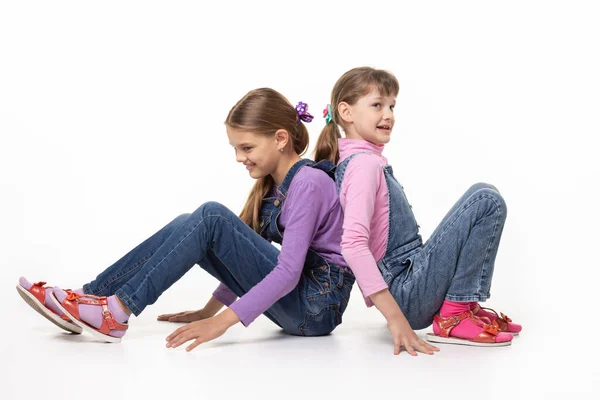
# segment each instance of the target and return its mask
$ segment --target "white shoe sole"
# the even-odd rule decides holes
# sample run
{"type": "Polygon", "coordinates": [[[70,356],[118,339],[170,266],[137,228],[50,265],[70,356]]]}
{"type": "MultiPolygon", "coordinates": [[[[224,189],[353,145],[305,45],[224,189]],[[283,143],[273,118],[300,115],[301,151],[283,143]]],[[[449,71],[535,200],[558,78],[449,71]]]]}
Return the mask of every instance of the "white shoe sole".
{"type": "Polygon", "coordinates": [[[511,345],[512,341],[496,343],[484,343],[469,341],[470,340],[448,337],[449,338],[438,336],[432,333],[428,333],[426,337],[427,341],[432,342],[451,344],[463,345],[479,347],[502,347],[511,345]]]}
{"type": "MultiPolygon", "coordinates": [[[[42,303],[31,293],[23,287],[21,285],[17,285],[16,288],[19,294],[28,305],[51,322],[62,329],[75,334],[82,334],[82,329],[78,326],[68,321],[63,320],[63,319],[49,309],[42,303]]],[[[52,290],[51,288],[45,290],[52,290]]]]}
{"type": "Polygon", "coordinates": [[[50,293],[50,297],[61,311],[66,315],[77,325],[82,329],[87,332],[91,334],[95,337],[105,342],[114,343],[121,343],[121,338],[109,336],[102,333],[97,330],[84,322],[77,319],[66,310],[58,300],[55,296],[54,293],[50,293]]]}

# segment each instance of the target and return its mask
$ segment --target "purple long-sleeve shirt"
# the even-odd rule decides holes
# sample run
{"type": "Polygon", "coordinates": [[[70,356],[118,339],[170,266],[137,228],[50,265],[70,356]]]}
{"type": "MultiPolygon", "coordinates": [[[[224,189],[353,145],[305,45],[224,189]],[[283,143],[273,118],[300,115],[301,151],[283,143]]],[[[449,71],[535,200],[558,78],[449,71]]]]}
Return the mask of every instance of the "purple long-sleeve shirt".
{"type": "Polygon", "coordinates": [[[300,169],[292,181],[278,221],[278,226],[283,238],[277,266],[261,281],[235,302],[237,296],[221,283],[212,295],[218,300],[232,309],[238,316],[243,324],[247,326],[279,299],[289,293],[299,283],[308,249],[311,248],[327,260],[343,268],[347,268],[347,264],[341,254],[341,242],[343,218],[335,183],[325,172],[307,166],[300,169]]]}

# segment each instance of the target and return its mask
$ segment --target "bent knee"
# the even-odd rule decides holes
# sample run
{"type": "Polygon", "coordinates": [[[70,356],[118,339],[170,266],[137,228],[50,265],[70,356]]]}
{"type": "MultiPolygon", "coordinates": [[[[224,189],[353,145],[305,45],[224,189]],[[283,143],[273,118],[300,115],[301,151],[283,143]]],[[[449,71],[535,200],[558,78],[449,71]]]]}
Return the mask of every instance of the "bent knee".
{"type": "Polygon", "coordinates": [[[481,182],[473,184],[469,189],[469,192],[473,192],[474,193],[480,190],[485,189],[490,189],[495,191],[499,193],[499,191],[494,185],[482,182],[481,182]]]}
{"type": "Polygon", "coordinates": [[[507,206],[505,201],[503,197],[497,190],[489,188],[484,188],[477,191],[475,195],[488,202],[490,207],[498,211],[503,215],[506,216],[507,210],[507,206]]]}
{"type": "Polygon", "coordinates": [[[217,215],[222,215],[226,213],[232,213],[229,209],[222,204],[214,201],[210,201],[203,204],[195,210],[192,214],[193,217],[200,218],[204,218],[208,216],[217,215]]]}

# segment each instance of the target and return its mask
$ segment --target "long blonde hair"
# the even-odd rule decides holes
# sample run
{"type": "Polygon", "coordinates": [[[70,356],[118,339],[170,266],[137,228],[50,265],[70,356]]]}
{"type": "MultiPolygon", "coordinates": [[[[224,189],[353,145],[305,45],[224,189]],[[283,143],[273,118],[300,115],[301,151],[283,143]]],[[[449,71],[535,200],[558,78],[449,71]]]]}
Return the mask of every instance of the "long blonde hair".
{"type": "Polygon", "coordinates": [[[338,79],[332,90],[330,103],[332,120],[323,129],[317,141],[315,149],[315,161],[320,161],[326,159],[336,164],[339,160],[338,139],[342,137],[338,124],[341,124],[341,119],[338,112],[338,106],[341,102],[345,102],[350,105],[354,105],[360,98],[368,94],[371,90],[376,89],[383,95],[397,97],[399,90],[399,83],[395,76],[389,72],[368,67],[360,67],[349,70],[338,79]]]}
{"type": "MultiPolygon", "coordinates": [[[[281,93],[269,88],[259,88],[249,92],[232,107],[225,121],[226,125],[232,128],[273,137],[276,131],[283,129],[288,131],[294,151],[299,155],[303,155],[309,144],[309,136],[305,125],[298,120],[296,109],[281,93]]],[[[274,182],[270,174],[257,180],[250,192],[247,200],[239,217],[257,232],[260,232],[259,216],[263,198],[273,188],[274,182]]]]}

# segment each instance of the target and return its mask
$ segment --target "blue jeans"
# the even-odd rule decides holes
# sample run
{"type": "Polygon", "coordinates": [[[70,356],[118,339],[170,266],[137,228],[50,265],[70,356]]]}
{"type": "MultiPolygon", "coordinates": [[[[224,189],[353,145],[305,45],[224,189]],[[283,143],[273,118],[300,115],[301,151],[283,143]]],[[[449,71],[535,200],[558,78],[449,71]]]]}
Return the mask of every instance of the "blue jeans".
{"type": "MultiPolygon", "coordinates": [[[[380,266],[391,278],[388,287],[414,329],[423,329],[431,324],[433,315],[439,310],[444,299],[459,302],[473,302],[484,301],[490,297],[490,290],[495,260],[506,217],[506,204],[497,189],[492,185],[481,183],[472,186],[450,210],[425,244],[399,255],[393,260],[389,259],[380,266]]],[[[401,228],[390,225],[391,230],[401,228]]]]}
{"type": "MultiPolygon", "coordinates": [[[[139,315],[147,305],[153,304],[160,295],[196,264],[200,266],[225,285],[238,296],[244,295],[276,267],[279,250],[255,232],[226,207],[218,203],[208,201],[192,213],[179,216],[112,265],[83,287],[85,293],[100,296],[117,295],[135,316],[139,315]]],[[[305,269],[299,283],[293,290],[270,307],[264,314],[288,333],[308,336],[329,334],[341,321],[341,317],[347,306],[354,277],[333,264],[329,264],[305,269]]]]}

